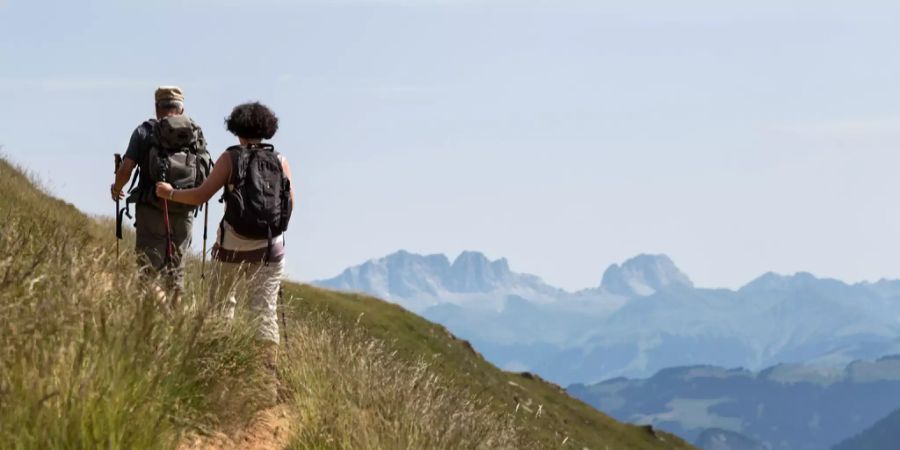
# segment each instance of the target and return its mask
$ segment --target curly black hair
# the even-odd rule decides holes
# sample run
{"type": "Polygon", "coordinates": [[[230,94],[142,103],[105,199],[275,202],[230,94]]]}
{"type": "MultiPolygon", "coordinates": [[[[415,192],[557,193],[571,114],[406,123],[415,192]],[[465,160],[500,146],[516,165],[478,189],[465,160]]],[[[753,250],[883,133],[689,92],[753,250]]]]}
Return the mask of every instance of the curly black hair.
{"type": "Polygon", "coordinates": [[[278,117],[267,107],[258,102],[251,102],[236,106],[231,113],[225,120],[225,124],[228,131],[237,136],[248,139],[272,139],[278,128],[278,117]]]}

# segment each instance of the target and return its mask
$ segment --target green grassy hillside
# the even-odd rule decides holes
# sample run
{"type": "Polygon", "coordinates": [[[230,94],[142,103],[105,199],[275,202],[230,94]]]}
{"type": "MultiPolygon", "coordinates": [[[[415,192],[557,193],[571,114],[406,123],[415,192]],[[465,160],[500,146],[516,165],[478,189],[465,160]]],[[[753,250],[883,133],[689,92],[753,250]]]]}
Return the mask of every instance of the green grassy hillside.
{"type": "Polygon", "coordinates": [[[350,326],[356,323],[369,334],[385,341],[396,351],[398,356],[410,361],[420,358],[433,362],[433,368],[448,380],[461,387],[490,397],[492,407],[499,411],[518,411],[516,417],[523,433],[540,444],[539,448],[643,449],[660,448],[693,448],[680,439],[668,434],[618,422],[566,394],[562,388],[531,374],[509,373],[498,369],[486,361],[465,341],[457,339],[442,326],[430,322],[406,311],[402,308],[371,297],[327,291],[306,285],[289,284],[286,293],[299,301],[301,314],[309,314],[314,311],[322,311],[350,326]]]}
{"type": "MultiPolygon", "coordinates": [[[[0,277],[0,448],[192,448],[185,443],[221,432],[232,434],[254,420],[257,411],[268,408],[260,387],[263,379],[250,323],[245,320],[224,321],[205,300],[205,285],[193,263],[188,277],[189,291],[184,311],[170,311],[159,305],[144,281],[134,276],[136,268],[123,243],[123,257],[116,259],[111,223],[90,219],[71,206],[46,195],[17,170],[0,159],[0,277]]],[[[503,372],[488,363],[468,345],[442,328],[381,300],[287,283],[285,293],[287,347],[279,363],[282,408],[288,412],[290,434],[276,446],[291,448],[519,448],[668,449],[693,448],[673,435],[616,422],[534,375],[503,372]]]]}

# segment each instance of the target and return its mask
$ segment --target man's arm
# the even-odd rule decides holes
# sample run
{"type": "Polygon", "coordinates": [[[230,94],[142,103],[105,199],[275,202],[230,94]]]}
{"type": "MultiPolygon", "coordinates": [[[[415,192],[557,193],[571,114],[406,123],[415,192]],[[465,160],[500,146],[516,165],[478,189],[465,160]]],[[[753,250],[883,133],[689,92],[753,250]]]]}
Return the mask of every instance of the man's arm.
{"type": "Polygon", "coordinates": [[[136,166],[142,152],[144,144],[148,136],[148,132],[146,124],[142,124],[136,128],[132,134],[124,156],[122,164],[116,173],[115,180],[111,188],[111,194],[114,201],[125,197],[122,190],[131,176],[132,172],[136,166]]]}
{"type": "Polygon", "coordinates": [[[111,188],[112,199],[115,200],[124,198],[125,194],[122,190],[124,186],[129,180],[137,163],[128,157],[125,157],[115,176],[115,181],[111,188]]]}

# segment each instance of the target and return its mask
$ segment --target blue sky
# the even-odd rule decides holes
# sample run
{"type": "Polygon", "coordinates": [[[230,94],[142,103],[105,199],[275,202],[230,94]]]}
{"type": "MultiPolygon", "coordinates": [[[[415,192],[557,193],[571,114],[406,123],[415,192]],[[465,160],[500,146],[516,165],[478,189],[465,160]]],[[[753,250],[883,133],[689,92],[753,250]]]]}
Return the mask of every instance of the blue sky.
{"type": "Polygon", "coordinates": [[[866,1],[727,2],[394,0],[370,1],[66,1],[0,0],[0,143],[9,157],[34,171],[53,192],[92,214],[110,214],[111,152],[123,151],[133,127],[152,114],[152,92],[158,84],[179,84],[186,92],[188,113],[202,124],[216,155],[235,141],[222,127],[222,119],[236,103],[259,99],[281,116],[282,128],[273,141],[293,165],[301,201],[287,238],[290,276],[302,280],[331,276],[348,266],[398,249],[455,254],[467,248],[510,259],[513,270],[536,273],[552,283],[573,289],[597,285],[606,266],[641,252],[668,253],[699,285],[736,287],[767,270],[788,273],[802,270],[852,281],[900,276],[900,63],[898,52],[900,4],[866,1]]]}

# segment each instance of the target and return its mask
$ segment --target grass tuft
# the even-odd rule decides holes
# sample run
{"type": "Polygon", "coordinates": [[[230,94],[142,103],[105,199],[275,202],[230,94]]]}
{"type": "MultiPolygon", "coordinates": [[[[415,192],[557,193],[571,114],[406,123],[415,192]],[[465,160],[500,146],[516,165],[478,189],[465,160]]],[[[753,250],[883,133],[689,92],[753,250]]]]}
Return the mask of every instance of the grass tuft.
{"type": "Polygon", "coordinates": [[[437,373],[428,361],[405,362],[397,357],[383,341],[369,337],[361,328],[349,327],[321,312],[314,312],[300,319],[292,330],[292,338],[284,381],[295,396],[293,401],[301,415],[303,425],[288,447],[294,449],[482,449],[525,448],[511,415],[494,413],[487,401],[455,387],[437,373]]]}

